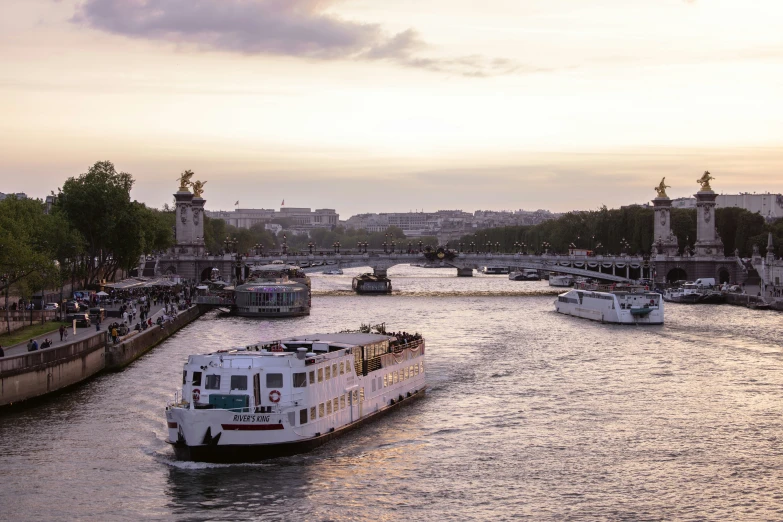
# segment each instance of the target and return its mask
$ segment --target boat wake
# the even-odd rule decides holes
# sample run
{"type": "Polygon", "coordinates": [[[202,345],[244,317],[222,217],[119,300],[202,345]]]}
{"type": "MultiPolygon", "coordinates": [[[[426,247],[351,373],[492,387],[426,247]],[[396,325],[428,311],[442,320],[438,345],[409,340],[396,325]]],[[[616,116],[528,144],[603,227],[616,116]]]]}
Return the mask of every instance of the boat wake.
{"type": "MultiPolygon", "coordinates": [[[[478,291],[469,291],[465,292],[457,291],[450,292],[444,291],[393,291],[391,295],[395,296],[428,298],[435,297],[529,297],[556,296],[563,292],[562,290],[548,289],[530,291],[510,290],[490,291],[492,290],[478,291]]],[[[332,297],[349,297],[358,295],[354,291],[350,290],[314,290],[311,295],[321,297],[327,296],[332,297]]]]}

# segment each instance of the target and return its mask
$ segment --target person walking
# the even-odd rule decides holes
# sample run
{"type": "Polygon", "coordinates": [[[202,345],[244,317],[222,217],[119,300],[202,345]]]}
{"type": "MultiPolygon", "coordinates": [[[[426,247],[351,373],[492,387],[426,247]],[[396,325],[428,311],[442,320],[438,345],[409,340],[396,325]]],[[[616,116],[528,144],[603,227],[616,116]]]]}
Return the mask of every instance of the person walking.
{"type": "Polygon", "coordinates": [[[115,345],[117,342],[118,332],[116,327],[116,326],[111,329],[112,340],[115,345]]]}
{"type": "Polygon", "coordinates": [[[4,351],[2,347],[2,345],[0,345],[0,358],[4,357],[5,355],[4,351]]]}
{"type": "Polygon", "coordinates": [[[63,340],[65,329],[64,325],[60,325],[59,329],[60,341],[62,342],[63,340]]]}

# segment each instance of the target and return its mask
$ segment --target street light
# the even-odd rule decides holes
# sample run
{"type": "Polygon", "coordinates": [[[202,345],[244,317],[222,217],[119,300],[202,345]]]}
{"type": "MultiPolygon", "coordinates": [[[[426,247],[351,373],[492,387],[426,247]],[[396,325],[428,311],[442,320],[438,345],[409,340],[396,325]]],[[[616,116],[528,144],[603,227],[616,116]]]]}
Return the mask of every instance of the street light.
{"type": "Polygon", "coordinates": [[[422,245],[423,243],[420,239],[418,242],[419,249],[419,253],[422,253],[422,245]]]}
{"type": "Polygon", "coordinates": [[[282,247],[283,251],[283,255],[287,255],[287,236],[285,233],[283,236],[283,243],[282,247]]]}
{"type": "Polygon", "coordinates": [[[313,253],[314,244],[312,241],[308,243],[309,253],[311,256],[313,253]]]}
{"type": "Polygon", "coordinates": [[[546,241],[542,243],[542,249],[544,250],[545,254],[548,254],[548,251],[551,246],[552,245],[547,242],[546,241]]]}

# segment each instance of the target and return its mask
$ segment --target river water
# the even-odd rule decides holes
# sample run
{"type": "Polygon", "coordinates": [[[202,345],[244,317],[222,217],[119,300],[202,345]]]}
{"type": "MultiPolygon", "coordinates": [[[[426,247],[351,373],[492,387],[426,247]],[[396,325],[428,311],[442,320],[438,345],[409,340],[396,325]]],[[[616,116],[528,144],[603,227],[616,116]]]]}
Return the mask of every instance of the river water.
{"type": "Polygon", "coordinates": [[[606,325],[555,314],[547,282],[510,282],[505,275],[457,278],[453,270],[400,267],[390,270],[396,293],[391,296],[354,296],[349,290],[354,269],[341,276],[313,276],[313,309],[310,317],[274,321],[204,316],[118,374],[105,375],[29,409],[0,415],[0,520],[378,520],[672,520],[783,520],[783,346],[780,314],[726,306],[667,305],[665,327],[637,327],[606,325]],[[329,332],[384,321],[392,329],[423,332],[427,341],[428,397],[305,455],[248,465],[193,464],[174,461],[165,439],[164,407],[180,383],[182,366],[188,354],[298,333],[329,332]]]}

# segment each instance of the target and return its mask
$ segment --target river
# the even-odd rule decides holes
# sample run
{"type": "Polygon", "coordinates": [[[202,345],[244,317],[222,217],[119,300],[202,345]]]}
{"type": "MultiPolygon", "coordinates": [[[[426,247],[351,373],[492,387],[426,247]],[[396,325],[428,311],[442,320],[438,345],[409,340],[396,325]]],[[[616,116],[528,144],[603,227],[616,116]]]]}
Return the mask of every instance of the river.
{"type": "Polygon", "coordinates": [[[389,270],[396,292],[390,296],[355,296],[349,290],[354,269],[341,276],[313,276],[313,308],[310,317],[270,321],[205,315],[120,373],[104,375],[31,408],[0,415],[0,520],[357,520],[705,520],[783,520],[783,370],[780,314],[727,306],[667,304],[665,326],[641,327],[606,325],[555,314],[547,282],[511,282],[504,276],[457,278],[454,270],[397,267],[389,270]],[[217,465],[176,462],[167,443],[163,410],[181,381],[181,368],[188,354],[299,333],[328,332],[357,327],[362,323],[386,322],[389,328],[422,332],[427,340],[427,376],[430,388],[425,398],[307,454],[249,465],[217,465]]]}

